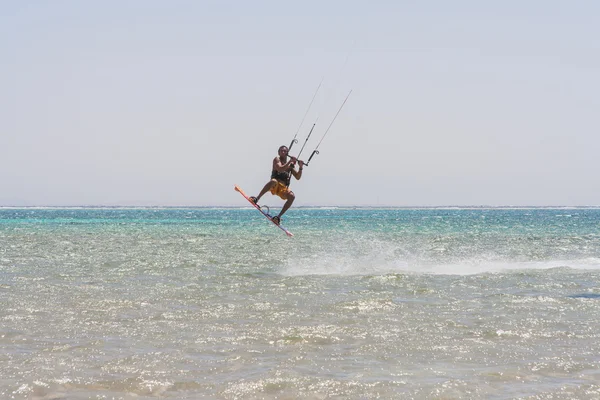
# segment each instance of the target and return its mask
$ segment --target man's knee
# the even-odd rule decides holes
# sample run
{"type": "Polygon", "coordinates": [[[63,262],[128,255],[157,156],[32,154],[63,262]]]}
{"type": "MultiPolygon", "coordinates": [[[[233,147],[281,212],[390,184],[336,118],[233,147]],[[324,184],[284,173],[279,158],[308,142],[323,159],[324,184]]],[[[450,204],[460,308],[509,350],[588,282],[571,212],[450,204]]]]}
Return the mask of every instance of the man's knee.
{"type": "Polygon", "coordinates": [[[290,191],[287,195],[287,199],[290,201],[294,201],[295,199],[295,195],[294,193],[290,191]]]}

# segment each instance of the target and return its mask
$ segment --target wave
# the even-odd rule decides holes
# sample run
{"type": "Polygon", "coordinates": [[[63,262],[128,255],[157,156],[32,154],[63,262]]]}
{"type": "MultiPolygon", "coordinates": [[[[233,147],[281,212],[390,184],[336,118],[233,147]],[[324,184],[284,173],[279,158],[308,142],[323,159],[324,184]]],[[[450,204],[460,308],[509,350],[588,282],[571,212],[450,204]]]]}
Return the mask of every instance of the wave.
{"type": "Polygon", "coordinates": [[[297,259],[288,259],[279,272],[284,275],[292,276],[307,275],[339,275],[344,276],[363,275],[409,274],[454,275],[463,276],[490,273],[498,273],[547,270],[564,268],[574,270],[600,270],[600,258],[590,258],[567,260],[523,261],[488,261],[477,259],[466,259],[458,261],[434,263],[430,262],[408,261],[399,260],[393,261],[387,261],[367,256],[361,258],[351,257],[339,256],[297,259]]]}

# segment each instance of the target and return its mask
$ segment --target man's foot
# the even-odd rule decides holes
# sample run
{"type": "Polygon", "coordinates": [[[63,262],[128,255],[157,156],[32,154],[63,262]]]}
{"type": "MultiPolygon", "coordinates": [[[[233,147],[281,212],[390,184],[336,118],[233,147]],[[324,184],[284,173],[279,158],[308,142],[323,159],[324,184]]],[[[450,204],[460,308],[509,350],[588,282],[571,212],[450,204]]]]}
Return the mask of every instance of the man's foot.
{"type": "Polygon", "coordinates": [[[273,218],[272,216],[272,220],[275,224],[279,225],[280,223],[280,217],[278,216],[274,216],[273,218]]]}
{"type": "Polygon", "coordinates": [[[249,198],[252,203],[257,204],[257,198],[253,196],[250,196],[249,198]]]}

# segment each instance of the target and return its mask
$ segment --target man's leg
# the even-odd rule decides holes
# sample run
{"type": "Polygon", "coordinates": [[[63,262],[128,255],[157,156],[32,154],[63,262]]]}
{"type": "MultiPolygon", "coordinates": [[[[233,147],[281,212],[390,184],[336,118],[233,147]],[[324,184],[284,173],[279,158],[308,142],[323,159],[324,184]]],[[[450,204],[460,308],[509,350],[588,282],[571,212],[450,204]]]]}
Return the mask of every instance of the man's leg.
{"type": "Polygon", "coordinates": [[[271,190],[272,187],[277,184],[277,180],[273,179],[272,179],[265,185],[259,194],[256,198],[256,204],[264,194],[271,190]]]}
{"type": "Polygon", "coordinates": [[[290,208],[295,199],[295,196],[293,192],[291,190],[287,195],[287,200],[285,204],[283,206],[279,214],[278,215],[279,218],[290,208]]]}

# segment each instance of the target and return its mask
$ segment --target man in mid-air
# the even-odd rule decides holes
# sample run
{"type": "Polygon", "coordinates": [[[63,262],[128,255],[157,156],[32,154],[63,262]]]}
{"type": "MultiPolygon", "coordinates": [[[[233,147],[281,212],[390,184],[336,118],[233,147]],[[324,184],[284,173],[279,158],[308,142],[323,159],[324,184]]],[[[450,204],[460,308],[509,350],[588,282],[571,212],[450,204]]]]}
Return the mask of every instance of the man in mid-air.
{"type": "Polygon", "coordinates": [[[260,198],[268,191],[286,201],[280,212],[277,216],[272,217],[272,221],[279,225],[281,221],[281,217],[291,206],[295,199],[295,195],[289,188],[291,177],[292,174],[297,180],[301,179],[304,162],[290,155],[288,161],[288,147],[284,145],[279,147],[278,156],[273,159],[273,167],[270,181],[262,189],[258,196],[251,196],[250,200],[258,205],[260,198]],[[295,165],[297,161],[299,165],[298,171],[295,170],[295,165]]]}

